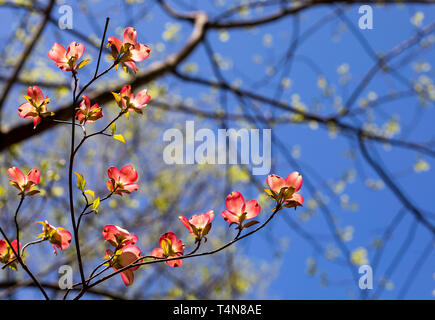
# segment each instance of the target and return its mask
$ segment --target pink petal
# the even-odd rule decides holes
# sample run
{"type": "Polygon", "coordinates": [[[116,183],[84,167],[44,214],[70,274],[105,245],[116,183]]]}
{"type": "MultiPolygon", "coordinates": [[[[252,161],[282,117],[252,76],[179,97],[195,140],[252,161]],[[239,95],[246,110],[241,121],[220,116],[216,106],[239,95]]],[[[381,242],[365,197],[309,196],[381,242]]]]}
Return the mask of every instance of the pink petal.
{"type": "Polygon", "coordinates": [[[239,223],[239,218],[231,212],[227,210],[221,212],[221,216],[223,217],[226,222],[233,223],[239,223]]]}
{"type": "Polygon", "coordinates": [[[286,179],[286,184],[295,188],[295,192],[299,191],[302,185],[303,181],[303,179],[299,172],[297,172],[295,171],[288,175],[286,179]]]}
{"type": "Polygon", "coordinates": [[[130,286],[134,281],[134,274],[132,270],[131,269],[127,269],[127,270],[121,272],[121,276],[123,281],[126,286],[130,286]]]}
{"type": "Polygon", "coordinates": [[[245,212],[247,213],[246,215],[246,219],[251,219],[257,216],[260,212],[261,208],[256,200],[251,200],[246,203],[245,212]]]}
{"type": "Polygon", "coordinates": [[[241,193],[237,191],[232,191],[226,198],[226,208],[230,211],[239,216],[239,215],[243,213],[244,208],[245,204],[245,201],[241,193]]]}
{"type": "Polygon", "coordinates": [[[121,49],[122,43],[120,39],[116,37],[109,37],[108,40],[109,44],[114,45],[116,48],[118,52],[119,53],[121,49]]]}
{"type": "Polygon", "coordinates": [[[304,199],[302,195],[298,193],[294,193],[292,196],[291,200],[295,201],[301,204],[301,206],[304,202],[304,199]]]}
{"type": "Polygon", "coordinates": [[[85,108],[85,110],[89,110],[91,103],[89,98],[86,94],[82,96],[83,99],[80,104],[80,108],[85,108]]]}
{"type": "Polygon", "coordinates": [[[179,216],[179,219],[187,229],[191,232],[193,232],[192,228],[189,221],[186,217],[182,216],[179,216]]]}
{"type": "Polygon", "coordinates": [[[67,61],[66,56],[66,52],[65,48],[61,45],[57,43],[54,43],[51,49],[48,53],[48,57],[54,61],[58,63],[66,63],[67,61]]]}
{"type": "Polygon", "coordinates": [[[35,168],[32,168],[27,175],[27,181],[32,181],[35,185],[39,184],[40,180],[40,175],[41,175],[40,171],[35,168]]]}
{"type": "Polygon", "coordinates": [[[114,179],[117,183],[118,182],[120,181],[120,174],[119,170],[115,167],[110,167],[108,170],[108,176],[110,179],[114,179]]]}
{"type": "Polygon", "coordinates": [[[11,177],[14,180],[20,185],[26,184],[27,181],[26,178],[20,169],[16,167],[13,167],[8,169],[8,173],[11,177]]]}
{"type": "Polygon", "coordinates": [[[29,87],[27,90],[27,95],[32,98],[32,99],[37,105],[41,104],[44,99],[43,93],[42,92],[38,86],[32,86],[34,87],[29,87]]]}
{"type": "Polygon", "coordinates": [[[143,44],[138,43],[138,44],[135,45],[133,49],[130,50],[131,54],[131,58],[133,61],[138,62],[142,61],[149,57],[151,51],[149,47],[143,44]]]}
{"type": "Polygon", "coordinates": [[[130,61],[127,61],[123,63],[127,66],[127,67],[131,69],[136,73],[138,69],[137,68],[134,62],[130,61]]]}
{"type": "Polygon", "coordinates": [[[70,58],[74,57],[76,61],[81,58],[85,50],[85,47],[83,43],[78,43],[74,41],[69,44],[66,54],[66,58],[69,60],[70,58]]]}
{"type": "Polygon", "coordinates": [[[37,126],[37,125],[41,123],[42,122],[42,118],[40,117],[33,117],[34,130],[37,126]]]}
{"type": "Polygon", "coordinates": [[[129,185],[124,185],[124,190],[125,190],[129,193],[133,192],[134,191],[138,190],[139,186],[138,184],[127,184],[129,185]]]}
{"type": "Polygon", "coordinates": [[[282,178],[276,175],[272,174],[273,175],[268,175],[267,179],[267,183],[271,190],[275,192],[275,193],[279,193],[281,189],[282,188],[287,186],[287,185],[286,181],[282,178]]]}
{"type": "Polygon", "coordinates": [[[138,93],[134,99],[134,102],[136,106],[143,106],[148,103],[148,102],[151,98],[151,96],[147,94],[147,89],[144,89],[138,93]]]}
{"type": "Polygon", "coordinates": [[[72,238],[72,236],[70,232],[64,229],[60,229],[62,230],[57,230],[56,234],[57,234],[59,241],[60,245],[60,249],[63,250],[67,249],[70,245],[72,238]]]}
{"type": "Polygon", "coordinates": [[[159,248],[154,248],[156,249],[153,249],[150,255],[155,257],[159,257],[159,258],[163,257],[164,253],[163,254],[163,249],[159,248]]]}
{"type": "Polygon", "coordinates": [[[104,239],[114,246],[117,246],[117,241],[116,237],[120,234],[120,232],[117,226],[113,225],[106,225],[103,230],[102,234],[104,239]]]}
{"type": "Polygon", "coordinates": [[[120,181],[127,184],[130,183],[134,183],[138,179],[138,175],[136,171],[133,167],[132,165],[127,165],[120,169],[120,181]]]}
{"type": "MultiPolygon", "coordinates": [[[[178,260],[173,260],[165,262],[169,265],[169,266],[174,268],[176,267],[180,267],[182,265],[183,261],[182,259],[178,260]]],[[[173,258],[172,256],[168,258],[173,258]]]]}
{"type": "Polygon", "coordinates": [[[18,110],[19,112],[19,117],[26,118],[24,119],[33,118],[37,113],[34,107],[28,102],[26,102],[19,106],[18,110]],[[29,115],[29,113],[31,114],[33,115],[29,115]]]}
{"type": "Polygon", "coordinates": [[[137,41],[137,33],[135,29],[131,27],[129,27],[125,29],[123,37],[123,43],[129,43],[133,45],[136,45],[137,41]]]}

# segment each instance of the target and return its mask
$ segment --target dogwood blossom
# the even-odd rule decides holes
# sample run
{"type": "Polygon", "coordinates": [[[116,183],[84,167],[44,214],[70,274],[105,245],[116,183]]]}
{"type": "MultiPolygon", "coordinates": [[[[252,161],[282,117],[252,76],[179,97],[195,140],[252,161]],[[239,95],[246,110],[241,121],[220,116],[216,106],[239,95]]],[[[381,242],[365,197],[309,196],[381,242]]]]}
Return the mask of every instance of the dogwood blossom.
{"type": "Polygon", "coordinates": [[[283,178],[274,174],[268,175],[267,179],[267,183],[271,191],[270,195],[275,199],[279,200],[280,199],[285,201],[287,207],[294,207],[301,206],[304,202],[303,196],[297,193],[300,189],[302,187],[303,179],[299,172],[295,171],[288,175],[286,179],[283,178]]]}
{"type": "Polygon", "coordinates": [[[221,214],[225,221],[231,224],[238,224],[238,228],[246,228],[258,222],[256,221],[249,222],[242,227],[242,223],[246,220],[252,219],[256,217],[260,212],[261,208],[256,200],[251,200],[245,203],[244,198],[241,193],[237,191],[232,191],[226,198],[226,206],[227,210],[222,211],[221,214]]]}
{"type": "Polygon", "coordinates": [[[139,188],[138,184],[135,184],[138,178],[138,174],[132,165],[127,165],[119,170],[113,166],[108,169],[108,175],[110,180],[106,182],[107,187],[110,192],[121,195],[124,193],[131,193],[139,188]]]}
{"type": "MultiPolygon", "coordinates": [[[[160,248],[156,248],[152,250],[151,255],[158,258],[173,258],[184,255],[184,245],[181,240],[178,240],[176,235],[172,232],[168,232],[161,235],[159,239],[159,244],[160,248]]],[[[180,267],[183,261],[181,259],[177,260],[171,260],[165,262],[171,267],[180,267]]]]}
{"type": "Polygon", "coordinates": [[[43,228],[42,229],[42,233],[38,235],[38,239],[39,238],[47,239],[52,245],[54,250],[54,254],[57,255],[56,247],[61,250],[66,250],[70,245],[72,238],[71,233],[65,229],[61,227],[54,227],[50,225],[47,221],[39,221],[38,223],[42,224],[43,228]]]}
{"type": "Polygon", "coordinates": [[[47,111],[47,105],[50,100],[47,95],[45,99],[41,90],[38,86],[34,86],[27,89],[27,95],[24,96],[28,102],[21,104],[18,108],[19,116],[26,119],[33,119],[34,128],[42,122],[42,118],[55,114],[47,111]]]}
{"type": "Polygon", "coordinates": [[[94,104],[91,108],[91,103],[89,98],[86,94],[82,96],[83,100],[81,101],[80,106],[76,114],[76,118],[79,122],[83,124],[88,123],[92,123],[99,119],[103,117],[103,113],[101,108],[100,108],[98,104],[94,104]]]}
{"type": "Polygon", "coordinates": [[[204,237],[209,233],[212,225],[211,223],[215,215],[213,210],[210,210],[206,213],[202,213],[199,215],[193,215],[189,220],[183,216],[179,216],[180,221],[187,227],[192,235],[196,236],[196,241],[200,241],[203,237],[206,241],[208,239],[204,237]]]}
{"type": "Polygon", "coordinates": [[[83,62],[78,65],[76,63],[82,56],[85,50],[85,47],[83,43],[78,43],[74,41],[69,44],[67,51],[63,46],[58,43],[54,43],[51,49],[48,54],[48,57],[53,60],[60,69],[64,71],[74,71],[82,66],[87,63],[88,60],[84,60],[83,62]]]}
{"type": "Polygon", "coordinates": [[[40,171],[35,168],[31,169],[28,173],[27,175],[24,175],[20,169],[16,167],[13,167],[8,169],[8,173],[12,179],[10,179],[10,184],[17,188],[21,192],[25,192],[29,190],[39,184],[40,180],[40,171]]]}
{"type": "Polygon", "coordinates": [[[108,40],[109,44],[106,46],[110,46],[112,50],[112,58],[119,62],[127,72],[127,67],[131,69],[136,73],[137,69],[135,62],[139,62],[145,60],[149,56],[151,51],[149,47],[143,44],[137,42],[137,32],[133,27],[129,27],[125,29],[123,37],[123,41],[116,37],[109,37],[108,40]]]}
{"type": "MultiPolygon", "coordinates": [[[[135,262],[140,262],[141,250],[135,245],[130,243],[117,250],[114,252],[109,249],[105,251],[105,259],[109,259],[106,265],[110,266],[116,271],[125,267],[126,267],[135,262]]],[[[130,286],[134,281],[134,273],[132,273],[140,267],[136,266],[125,270],[120,273],[123,281],[126,286],[130,286]]]]}
{"type": "Polygon", "coordinates": [[[131,234],[126,230],[115,225],[106,225],[103,230],[102,234],[105,240],[115,247],[120,248],[126,245],[130,244],[134,244],[138,241],[138,237],[136,235],[132,234],[131,234]]]}

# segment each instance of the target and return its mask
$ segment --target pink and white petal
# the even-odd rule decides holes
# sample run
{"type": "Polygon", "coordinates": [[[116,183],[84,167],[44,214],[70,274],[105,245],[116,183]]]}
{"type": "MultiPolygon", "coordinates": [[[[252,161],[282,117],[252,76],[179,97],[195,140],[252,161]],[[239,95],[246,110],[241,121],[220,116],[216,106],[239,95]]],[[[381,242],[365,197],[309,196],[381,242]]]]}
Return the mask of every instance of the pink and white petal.
{"type": "Polygon", "coordinates": [[[65,48],[61,45],[57,43],[54,43],[52,47],[48,53],[48,57],[54,61],[60,63],[64,62],[63,63],[67,62],[66,56],[66,52],[65,48]]]}
{"type": "Polygon", "coordinates": [[[126,95],[124,96],[130,97],[131,93],[131,86],[129,85],[124,85],[121,90],[120,93],[122,95],[126,95]]]}
{"type": "Polygon", "coordinates": [[[246,203],[245,212],[247,213],[246,215],[246,219],[251,219],[257,217],[260,212],[261,208],[257,201],[255,200],[251,200],[246,203]]]}
{"type": "Polygon", "coordinates": [[[137,43],[134,47],[134,48],[130,50],[131,54],[131,59],[135,61],[135,62],[139,62],[144,60],[149,57],[151,51],[149,47],[143,44],[137,43]]]}
{"type": "Polygon", "coordinates": [[[116,47],[117,51],[120,52],[122,44],[122,42],[119,38],[115,37],[109,37],[108,40],[109,44],[110,44],[116,47]]]}
{"type": "Polygon", "coordinates": [[[123,43],[129,43],[133,45],[136,45],[137,41],[137,33],[135,29],[131,27],[129,27],[125,29],[123,37],[123,43]]]}
{"type": "Polygon", "coordinates": [[[80,105],[81,110],[84,106],[85,110],[89,110],[90,108],[91,103],[89,98],[86,94],[82,96],[82,100],[80,104],[80,105]]]}
{"type": "Polygon", "coordinates": [[[138,190],[139,186],[138,184],[127,184],[129,185],[124,185],[124,190],[128,192],[126,193],[130,193],[134,191],[138,190]]]}
{"type": "Polygon", "coordinates": [[[127,67],[131,69],[136,73],[138,69],[137,68],[134,62],[132,61],[128,61],[124,62],[124,63],[127,67]]]}
{"type": "Polygon", "coordinates": [[[178,217],[179,219],[183,224],[191,233],[193,232],[192,228],[190,224],[190,222],[187,218],[183,216],[180,216],[178,217]]]}
{"type": "Polygon", "coordinates": [[[118,182],[120,181],[120,174],[119,170],[115,167],[110,167],[108,170],[108,176],[110,179],[114,179],[117,183],[118,182]]]}
{"type": "Polygon", "coordinates": [[[34,130],[42,121],[42,118],[38,116],[37,117],[33,117],[34,130]]]}
{"type": "Polygon", "coordinates": [[[11,177],[14,180],[20,185],[22,185],[26,183],[27,181],[25,176],[20,169],[16,167],[13,167],[8,169],[8,173],[11,177]]]}
{"type": "Polygon", "coordinates": [[[114,246],[117,246],[117,238],[120,234],[120,232],[117,227],[118,226],[112,225],[106,225],[103,229],[103,230],[102,234],[104,239],[114,246]]]}
{"type": "Polygon", "coordinates": [[[25,118],[26,119],[31,118],[37,115],[37,113],[34,107],[28,102],[26,102],[19,106],[18,110],[19,112],[19,117],[25,118]]]}
{"type": "Polygon", "coordinates": [[[226,222],[233,223],[239,223],[239,218],[231,212],[227,210],[221,212],[221,216],[223,217],[226,222]]]}
{"type": "Polygon", "coordinates": [[[243,212],[245,204],[245,201],[241,193],[237,191],[232,191],[226,198],[226,208],[230,211],[239,216],[243,212]]]}
{"type": "Polygon", "coordinates": [[[121,272],[121,276],[123,281],[126,286],[130,286],[134,281],[134,274],[132,270],[131,269],[127,269],[127,270],[121,272]]]}
{"type": "Polygon", "coordinates": [[[301,204],[301,206],[304,202],[304,199],[302,195],[298,193],[294,193],[292,196],[291,200],[295,201],[301,204]]]}
{"type": "Polygon", "coordinates": [[[209,217],[210,222],[212,222],[213,218],[214,220],[215,214],[213,210],[210,210],[206,213],[209,217]]]}
{"type": "Polygon", "coordinates": [[[138,175],[136,171],[133,167],[132,165],[127,165],[120,169],[120,181],[123,183],[127,184],[136,182],[137,178],[138,180],[138,175]]]}
{"type": "Polygon", "coordinates": [[[135,105],[139,106],[143,106],[148,103],[151,98],[151,96],[147,94],[147,89],[144,89],[137,94],[134,99],[135,105]]]}
{"type": "Polygon", "coordinates": [[[60,249],[63,250],[67,249],[70,245],[71,243],[72,237],[71,233],[67,230],[64,229],[56,230],[59,237],[60,243],[60,249]]]}
{"type": "Polygon", "coordinates": [[[66,54],[66,57],[68,60],[73,57],[77,60],[81,58],[85,50],[85,47],[83,43],[78,43],[75,41],[74,41],[69,44],[66,54]]]}
{"type": "MultiPolygon", "coordinates": [[[[183,260],[179,259],[180,260],[171,260],[166,262],[169,266],[173,268],[182,266],[183,260]]],[[[171,256],[168,258],[173,258],[177,256],[171,256]]]]}
{"type": "Polygon", "coordinates": [[[150,255],[156,257],[160,258],[163,257],[163,249],[159,248],[156,248],[152,250],[150,255]]]}
{"type": "Polygon", "coordinates": [[[295,192],[299,191],[302,185],[303,181],[303,179],[299,172],[295,171],[288,175],[286,179],[286,184],[295,188],[295,192]]]}
{"type": "Polygon", "coordinates": [[[29,87],[27,90],[27,95],[32,98],[33,101],[38,105],[42,103],[44,99],[43,93],[42,92],[38,86],[32,86],[34,87],[29,87]]]}
{"type": "Polygon", "coordinates": [[[281,177],[273,174],[267,176],[267,183],[271,190],[275,192],[275,193],[279,193],[281,189],[282,188],[287,186],[287,184],[285,180],[281,177]]]}
{"type": "Polygon", "coordinates": [[[35,185],[39,184],[40,180],[40,175],[41,175],[40,171],[35,168],[32,168],[27,175],[27,181],[32,181],[35,185]]]}

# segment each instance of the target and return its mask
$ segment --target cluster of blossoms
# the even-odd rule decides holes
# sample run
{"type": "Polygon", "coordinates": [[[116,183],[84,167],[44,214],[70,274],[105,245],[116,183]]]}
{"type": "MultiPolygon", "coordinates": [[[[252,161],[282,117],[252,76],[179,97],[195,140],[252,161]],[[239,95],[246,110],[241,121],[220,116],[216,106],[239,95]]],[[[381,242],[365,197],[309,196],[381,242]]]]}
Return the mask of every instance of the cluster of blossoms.
{"type": "MultiPolygon", "coordinates": [[[[127,27],[124,32],[123,41],[115,37],[109,37],[107,47],[111,46],[112,53],[111,57],[114,61],[115,69],[120,63],[126,72],[130,69],[137,73],[136,63],[145,60],[150,54],[150,48],[143,44],[137,42],[137,32],[133,27],[127,27]]],[[[87,59],[77,62],[83,56],[85,49],[84,44],[72,41],[66,50],[60,43],[54,43],[51,49],[48,53],[48,57],[54,61],[57,67],[64,71],[75,73],[86,65],[91,60],[87,59]]],[[[27,89],[26,102],[18,107],[19,116],[26,119],[33,119],[34,129],[41,123],[43,118],[54,116],[54,113],[47,111],[47,105],[50,101],[47,95],[45,99],[40,88],[36,86],[32,86],[27,89]]],[[[132,90],[130,85],[124,85],[119,93],[113,93],[116,101],[124,114],[128,117],[128,113],[133,111],[137,113],[142,113],[142,109],[147,106],[148,101],[152,98],[147,94],[147,89],[142,90],[135,95],[132,90]]],[[[84,94],[81,102],[76,114],[76,119],[81,124],[92,123],[103,117],[103,112],[97,103],[91,106],[91,102],[88,96],[84,94]]]]}
{"type": "MultiPolygon", "coordinates": [[[[141,256],[141,250],[137,247],[138,237],[118,226],[112,225],[106,225],[102,233],[105,240],[115,247],[115,251],[107,250],[104,258],[108,260],[106,265],[110,266],[116,271],[135,263],[135,265],[120,272],[125,285],[133,284],[134,276],[133,272],[139,268],[137,264],[145,258],[141,256]]],[[[246,220],[251,220],[259,215],[261,208],[256,199],[246,202],[242,194],[237,191],[233,191],[226,198],[226,210],[221,212],[221,216],[231,225],[235,224],[240,232],[244,229],[252,226],[259,222],[254,220],[245,223],[246,220]]],[[[276,200],[278,204],[288,207],[302,206],[304,199],[300,194],[296,193],[302,187],[302,176],[297,172],[293,172],[285,179],[275,175],[268,175],[267,180],[270,189],[266,189],[269,195],[276,200]]],[[[171,267],[181,267],[183,259],[176,259],[185,255],[185,246],[175,233],[170,231],[161,235],[158,242],[160,246],[151,251],[151,257],[157,260],[162,258],[171,267]]],[[[136,171],[130,165],[118,170],[112,166],[108,172],[110,179],[106,184],[110,192],[119,194],[130,193],[138,189],[136,171]]],[[[181,222],[188,229],[190,234],[195,237],[195,242],[199,244],[202,240],[207,241],[206,237],[210,231],[215,214],[212,209],[205,213],[195,214],[189,219],[183,216],[178,216],[181,222]]]]}
{"type": "MultiPolygon", "coordinates": [[[[182,266],[184,257],[191,255],[198,249],[202,241],[206,242],[216,215],[212,209],[205,213],[195,214],[189,218],[182,216],[177,217],[195,239],[197,247],[193,252],[185,255],[185,246],[175,233],[169,231],[162,234],[158,241],[158,247],[151,250],[150,256],[144,257],[137,245],[139,238],[125,229],[115,225],[106,225],[102,231],[103,238],[114,248],[105,250],[104,265],[120,273],[125,286],[130,286],[134,281],[134,273],[145,259],[162,260],[173,268],[182,266]]],[[[112,67],[118,68],[119,64],[126,70],[137,71],[136,63],[146,59],[150,53],[149,47],[137,42],[137,34],[134,28],[125,28],[123,41],[115,37],[109,37],[107,46],[111,48],[111,57],[114,61],[112,67]]],[[[235,225],[238,232],[235,241],[239,237],[242,231],[258,223],[255,219],[262,209],[256,200],[246,201],[240,192],[234,190],[226,198],[225,203],[226,209],[219,214],[230,226],[235,225]]],[[[283,207],[301,207],[305,199],[298,193],[302,185],[302,176],[297,172],[293,172],[284,179],[276,175],[269,175],[266,180],[269,187],[266,191],[276,202],[275,213],[283,207]]],[[[72,42],[67,49],[55,42],[48,55],[61,70],[71,72],[77,84],[77,70],[85,66],[90,60],[80,60],[86,48],[82,43],[72,42]]],[[[120,168],[110,167],[107,172],[108,178],[106,185],[110,193],[102,201],[114,195],[129,194],[139,189],[137,172],[131,164],[120,168]]],[[[33,120],[34,128],[41,123],[43,118],[50,117],[55,114],[46,110],[50,99],[36,86],[28,88],[26,97],[27,101],[18,107],[20,117],[33,120]]],[[[151,98],[146,89],[134,94],[130,85],[124,85],[119,93],[112,92],[116,102],[121,110],[119,116],[124,114],[128,118],[130,112],[141,113],[151,98]]],[[[35,168],[30,170],[26,176],[19,168],[13,167],[8,170],[11,185],[18,189],[22,201],[27,197],[38,193],[37,185],[40,181],[41,173],[35,168]]],[[[49,241],[53,247],[55,256],[58,250],[67,250],[70,246],[73,237],[67,229],[50,225],[47,221],[40,221],[42,232],[36,242],[49,241]]],[[[92,104],[90,98],[80,92],[81,100],[73,115],[72,127],[78,122],[85,132],[84,126],[103,118],[102,108],[96,103],[92,104]]],[[[11,241],[0,239],[0,261],[15,269],[23,257],[25,246],[21,250],[21,245],[17,240],[11,241]]],[[[85,190],[86,182],[81,174],[77,173],[77,185],[86,199],[86,207],[82,214],[92,205],[92,210],[97,214],[100,201],[91,190],[85,190]],[[93,202],[89,203],[86,194],[91,195],[93,202]]],[[[118,117],[109,125],[112,136],[116,139],[114,123],[118,117]]],[[[74,236],[78,237],[78,227],[74,227],[74,236]]],[[[74,223],[74,208],[72,214],[74,223]]]]}

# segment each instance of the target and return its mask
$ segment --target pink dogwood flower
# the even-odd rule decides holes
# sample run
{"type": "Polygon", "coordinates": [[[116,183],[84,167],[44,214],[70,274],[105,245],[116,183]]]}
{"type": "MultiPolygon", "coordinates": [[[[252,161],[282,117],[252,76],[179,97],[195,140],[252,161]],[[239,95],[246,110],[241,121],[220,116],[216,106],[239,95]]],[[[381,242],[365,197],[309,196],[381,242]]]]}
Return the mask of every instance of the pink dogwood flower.
{"type": "Polygon", "coordinates": [[[151,96],[147,94],[147,89],[144,89],[135,95],[131,90],[131,85],[124,85],[119,94],[114,92],[112,92],[119,107],[127,112],[134,112],[142,114],[142,109],[147,106],[147,104],[151,98],[151,96]]]}
{"type": "MultiPolygon", "coordinates": [[[[12,249],[8,244],[7,241],[3,240],[5,239],[0,239],[0,262],[4,264],[5,264],[9,263],[9,267],[14,270],[17,270],[17,267],[18,261],[12,262],[11,264],[10,262],[14,260],[16,256],[15,257],[14,251],[18,253],[18,250],[21,250],[21,243],[18,247],[17,245],[17,241],[15,240],[11,242],[12,249]]],[[[22,255],[21,258],[23,258],[22,255]]]]}
{"type": "Polygon", "coordinates": [[[193,215],[189,220],[183,216],[179,216],[180,221],[183,223],[192,235],[196,236],[196,242],[201,240],[203,238],[207,241],[206,235],[208,234],[210,230],[212,225],[211,223],[215,215],[213,210],[210,210],[206,213],[202,213],[199,215],[193,215]]]}
{"type": "Polygon", "coordinates": [[[34,86],[27,89],[27,95],[24,96],[28,102],[21,104],[18,109],[20,117],[27,119],[33,119],[34,128],[42,122],[42,118],[53,115],[55,114],[51,112],[47,112],[47,105],[50,100],[47,95],[45,99],[41,90],[38,86],[34,86]]]}
{"type": "Polygon", "coordinates": [[[130,193],[138,189],[139,185],[134,183],[138,180],[138,175],[136,171],[132,165],[127,165],[119,170],[113,166],[108,169],[108,175],[110,180],[106,182],[107,187],[109,191],[122,196],[123,193],[130,193]]]}
{"type": "Polygon", "coordinates": [[[296,171],[289,174],[286,179],[283,178],[274,174],[268,175],[267,179],[267,183],[269,187],[272,192],[268,192],[270,196],[277,200],[284,200],[286,204],[285,207],[294,207],[301,206],[304,202],[303,196],[297,193],[301,188],[303,183],[303,179],[299,172],[296,171]]]}
{"type": "Polygon", "coordinates": [[[138,237],[136,235],[132,234],[131,234],[126,230],[115,225],[106,225],[103,230],[102,234],[105,240],[109,242],[112,245],[117,248],[120,248],[129,244],[134,244],[138,241],[138,237]]]}
{"type": "Polygon", "coordinates": [[[61,44],[54,43],[51,49],[48,53],[48,57],[54,61],[57,67],[64,71],[74,71],[78,68],[80,68],[86,64],[90,60],[83,60],[78,66],[76,63],[82,56],[85,50],[85,47],[83,43],[78,43],[74,41],[69,44],[67,51],[61,44]]]}
{"type": "Polygon", "coordinates": [[[137,179],[137,173],[131,164],[122,167],[120,171],[114,167],[110,167],[107,171],[107,175],[109,176],[110,180],[106,182],[107,188],[111,192],[118,194],[122,196],[123,193],[130,193],[137,190],[139,187],[139,185],[135,183],[137,179]]]}
{"type": "MultiPolygon", "coordinates": [[[[145,60],[149,56],[151,51],[149,47],[143,44],[137,42],[137,33],[135,29],[131,27],[125,29],[123,37],[123,41],[116,37],[109,37],[108,40],[109,44],[106,46],[111,46],[112,52],[112,58],[116,61],[120,63],[127,72],[127,67],[131,69],[136,73],[137,69],[135,62],[139,62],[145,60]]],[[[116,64],[116,68],[119,66],[116,64]]]]}
{"type": "Polygon", "coordinates": [[[42,229],[43,232],[36,237],[41,238],[48,240],[52,245],[54,250],[54,254],[57,255],[56,247],[61,250],[66,250],[70,245],[72,238],[71,233],[65,229],[61,227],[54,227],[46,221],[39,221],[38,223],[42,224],[43,228],[42,229]]]}
{"type": "MultiPolygon", "coordinates": [[[[31,169],[28,173],[27,175],[24,175],[20,169],[16,167],[13,167],[8,169],[8,173],[12,179],[10,179],[10,184],[17,188],[21,193],[23,193],[29,190],[39,184],[40,180],[40,171],[39,171],[35,168],[31,169]]],[[[29,191],[33,192],[34,190],[29,191]]]]}
{"type": "MultiPolygon", "coordinates": [[[[116,271],[125,267],[126,267],[135,262],[140,262],[141,250],[135,245],[130,243],[115,251],[115,253],[109,249],[105,251],[105,255],[104,259],[108,259],[108,262],[104,265],[109,265],[116,271]]],[[[134,281],[134,273],[132,273],[140,267],[136,266],[125,270],[120,273],[123,281],[126,286],[130,286],[134,281]]]]}
{"type": "MultiPolygon", "coordinates": [[[[173,258],[184,255],[184,245],[181,240],[178,240],[176,235],[172,232],[168,232],[161,235],[159,239],[159,244],[160,248],[156,248],[152,250],[151,255],[158,258],[173,258]]],[[[171,260],[165,262],[171,267],[180,267],[182,264],[182,259],[177,260],[171,260]]]]}
{"type": "Polygon", "coordinates": [[[222,211],[221,214],[225,221],[230,223],[230,227],[233,223],[238,225],[237,229],[241,229],[246,228],[258,223],[258,221],[253,221],[249,222],[242,226],[242,223],[246,220],[252,219],[256,217],[260,212],[261,208],[256,200],[251,200],[245,203],[244,198],[241,193],[237,191],[232,191],[226,198],[226,206],[227,210],[222,211]]]}
{"type": "Polygon", "coordinates": [[[76,118],[79,122],[83,124],[88,123],[92,123],[99,119],[103,117],[103,113],[101,108],[100,108],[98,104],[94,104],[91,108],[91,102],[88,96],[86,94],[82,96],[83,100],[81,101],[80,106],[76,114],[76,118]]]}

